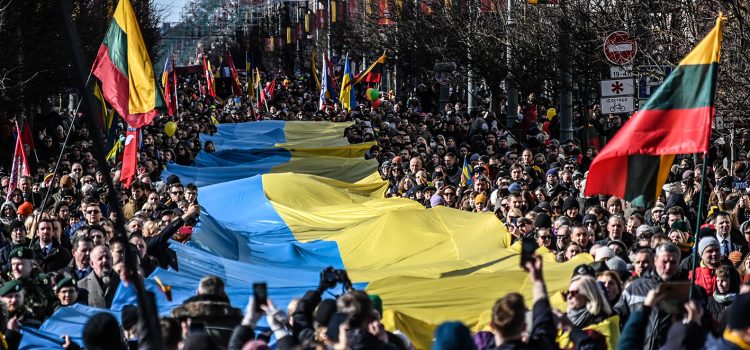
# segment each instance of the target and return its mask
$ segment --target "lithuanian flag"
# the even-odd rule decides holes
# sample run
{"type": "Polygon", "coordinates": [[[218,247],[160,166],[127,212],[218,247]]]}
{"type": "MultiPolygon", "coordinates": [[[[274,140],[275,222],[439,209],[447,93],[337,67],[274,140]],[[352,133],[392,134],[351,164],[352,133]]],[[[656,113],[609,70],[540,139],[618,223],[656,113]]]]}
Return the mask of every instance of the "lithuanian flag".
{"type": "Polygon", "coordinates": [[[586,181],[585,194],[589,196],[600,194],[616,195],[632,202],[636,205],[643,206],[654,201],[660,195],[661,189],[667,178],[676,154],[702,153],[707,151],[711,132],[711,124],[714,111],[714,100],[719,64],[723,22],[727,19],[720,15],[714,27],[708,34],[679,64],[645,104],[620,130],[593,161],[586,181]]]}
{"type": "Polygon", "coordinates": [[[118,114],[122,116],[130,126],[137,128],[147,125],[164,109],[165,105],[161,91],[157,86],[153,68],[133,9],[129,0],[120,0],[113,16],[110,26],[100,47],[91,72],[101,81],[103,94],[118,114]]]}

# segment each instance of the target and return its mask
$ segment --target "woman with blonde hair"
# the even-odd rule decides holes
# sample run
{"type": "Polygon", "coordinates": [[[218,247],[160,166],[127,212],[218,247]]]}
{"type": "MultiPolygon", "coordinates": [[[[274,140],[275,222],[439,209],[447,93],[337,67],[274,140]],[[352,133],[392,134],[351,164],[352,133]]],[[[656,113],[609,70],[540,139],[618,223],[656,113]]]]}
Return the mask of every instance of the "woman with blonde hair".
{"type": "Polygon", "coordinates": [[[149,220],[144,223],[142,231],[144,237],[149,237],[153,236],[157,234],[161,231],[160,222],[155,220],[149,220]]]}
{"type": "Polygon", "coordinates": [[[154,214],[155,214],[157,209],[157,205],[154,203],[146,203],[141,207],[141,211],[148,219],[153,218],[154,214]]]}
{"type": "Polygon", "coordinates": [[[738,271],[740,275],[741,280],[743,284],[750,282],[750,254],[747,254],[738,267],[738,271]]]}
{"type": "Polygon", "coordinates": [[[567,316],[576,327],[584,328],[590,325],[602,322],[613,313],[607,298],[595,279],[587,275],[576,275],[571,281],[567,290],[564,294],[568,305],[567,316]]]}

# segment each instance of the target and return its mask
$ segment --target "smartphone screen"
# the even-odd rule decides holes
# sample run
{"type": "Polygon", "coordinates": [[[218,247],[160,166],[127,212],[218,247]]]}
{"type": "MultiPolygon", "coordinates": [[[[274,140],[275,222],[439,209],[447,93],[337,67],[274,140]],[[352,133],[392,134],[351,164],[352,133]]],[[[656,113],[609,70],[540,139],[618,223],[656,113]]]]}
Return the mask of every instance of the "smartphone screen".
{"type": "Polygon", "coordinates": [[[262,305],[267,305],[267,285],[264,281],[263,283],[253,283],[253,294],[255,305],[256,311],[262,311],[260,307],[262,305]]]}
{"type": "Polygon", "coordinates": [[[533,260],[533,256],[535,252],[538,247],[538,245],[536,241],[530,238],[524,238],[521,240],[522,248],[521,246],[520,267],[524,267],[526,263],[533,260]]]}

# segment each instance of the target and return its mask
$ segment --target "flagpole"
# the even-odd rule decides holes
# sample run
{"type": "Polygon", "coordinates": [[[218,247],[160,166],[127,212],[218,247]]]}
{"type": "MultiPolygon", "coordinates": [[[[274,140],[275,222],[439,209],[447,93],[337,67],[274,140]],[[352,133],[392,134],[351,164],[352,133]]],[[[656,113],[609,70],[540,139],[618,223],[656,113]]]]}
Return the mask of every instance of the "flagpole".
{"type": "Polygon", "coordinates": [[[22,135],[18,135],[16,142],[14,144],[14,151],[13,160],[11,166],[11,175],[9,181],[8,191],[6,195],[6,201],[10,200],[11,193],[15,190],[19,181],[17,174],[18,174],[17,162],[18,154],[17,155],[18,148],[17,146],[19,141],[18,139],[22,135]]]}
{"type": "MultiPolygon", "coordinates": [[[[126,276],[133,285],[136,291],[138,306],[141,317],[139,347],[154,349],[159,349],[163,347],[163,341],[158,322],[158,317],[155,306],[155,301],[153,293],[147,294],[142,279],[138,274],[138,269],[136,252],[131,249],[125,249],[124,259],[126,276]]],[[[57,11],[64,29],[64,34],[67,40],[67,48],[73,62],[73,77],[77,79],[83,95],[82,101],[87,113],[86,121],[90,130],[96,130],[96,123],[94,119],[97,114],[91,102],[93,99],[92,92],[86,88],[86,79],[83,79],[86,70],[80,50],[80,45],[77,34],[71,23],[70,13],[67,0],[57,0],[57,11]]],[[[104,182],[109,189],[107,196],[110,208],[116,212],[115,229],[115,239],[127,246],[127,238],[122,207],[113,183],[109,168],[105,159],[105,152],[102,138],[100,133],[93,133],[92,138],[98,167],[104,178],[104,182]]]]}
{"type": "Polygon", "coordinates": [[[177,78],[176,67],[174,57],[173,55],[171,58],[172,59],[173,79],[174,92],[175,100],[175,114],[179,114],[179,104],[177,86],[177,78]]]}
{"type": "MultiPolygon", "coordinates": [[[[65,153],[65,148],[66,146],[75,123],[71,123],[62,146],[54,169],[52,173],[53,177],[51,183],[53,183],[56,177],[57,171],[59,167],[63,153],[65,153]]],[[[41,211],[43,212],[47,203],[48,198],[52,188],[51,184],[47,189],[45,196],[42,202],[41,211]]],[[[76,116],[83,100],[83,98],[80,98],[73,114],[74,118],[76,116]]],[[[88,86],[92,74],[91,70],[86,80],[85,86],[88,86]]]]}
{"type": "Polygon", "coordinates": [[[697,251],[699,241],[701,237],[697,237],[700,229],[701,218],[703,206],[703,202],[705,186],[706,171],[707,165],[707,156],[704,152],[703,159],[702,169],[701,176],[701,186],[699,198],[698,209],[696,218],[695,237],[693,248],[692,269],[691,287],[689,293],[689,299],[692,299],[693,295],[693,291],[695,288],[696,274],[698,255],[701,253],[697,251]]]}
{"type": "MultiPolygon", "coordinates": [[[[699,241],[701,237],[698,237],[700,227],[703,205],[703,201],[705,190],[705,184],[707,164],[707,151],[703,153],[703,160],[701,176],[701,184],[695,230],[695,240],[693,246],[692,270],[691,287],[689,293],[689,299],[693,299],[693,290],[695,289],[696,273],[698,261],[698,255],[701,253],[697,251],[699,241]]],[[[714,83],[712,94],[711,92],[710,111],[711,115],[709,120],[713,122],[715,115],[715,89],[716,79],[712,82],[714,83]]],[[[723,15],[720,11],[717,21],[720,25],[723,15]]],[[[709,145],[710,143],[710,128],[709,130],[709,145]]],[[[708,149],[708,145],[706,145],[706,149],[708,149]]]]}

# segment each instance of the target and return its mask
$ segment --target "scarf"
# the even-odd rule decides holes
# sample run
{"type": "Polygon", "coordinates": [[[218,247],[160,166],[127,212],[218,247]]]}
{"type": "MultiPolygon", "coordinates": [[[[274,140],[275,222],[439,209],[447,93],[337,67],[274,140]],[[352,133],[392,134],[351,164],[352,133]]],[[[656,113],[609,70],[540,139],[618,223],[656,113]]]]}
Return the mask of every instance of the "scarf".
{"type": "Polygon", "coordinates": [[[734,333],[733,333],[728,329],[726,329],[723,334],[723,338],[727,341],[735,345],[741,349],[744,350],[750,350],[750,344],[746,343],[742,338],[734,333]]]}
{"type": "Polygon", "coordinates": [[[737,296],[737,293],[732,293],[720,294],[716,293],[715,292],[713,296],[714,300],[720,304],[725,305],[723,304],[728,304],[734,301],[737,296]]]}
{"type": "Polygon", "coordinates": [[[578,310],[574,310],[569,308],[567,312],[567,316],[574,325],[581,328],[587,326],[594,317],[585,307],[578,310]]]}

